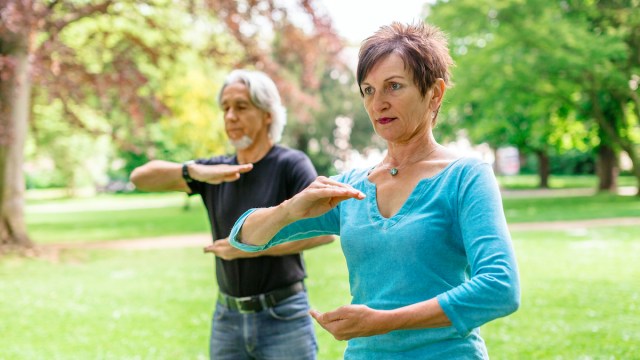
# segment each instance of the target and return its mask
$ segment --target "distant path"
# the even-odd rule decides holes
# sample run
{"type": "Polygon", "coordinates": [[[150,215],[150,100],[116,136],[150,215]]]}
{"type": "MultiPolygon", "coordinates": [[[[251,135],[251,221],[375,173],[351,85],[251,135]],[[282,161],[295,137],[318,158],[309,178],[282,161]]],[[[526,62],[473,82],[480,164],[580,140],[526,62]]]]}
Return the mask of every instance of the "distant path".
{"type": "MultiPolygon", "coordinates": [[[[128,239],[85,243],[80,242],[72,243],[41,244],[40,249],[55,251],[69,249],[113,249],[136,250],[177,248],[194,247],[203,248],[211,243],[211,233],[206,233],[197,234],[175,235],[147,238],[128,239]]],[[[509,223],[510,230],[515,231],[546,230],[564,230],[608,226],[640,226],[640,217],[633,217],[629,218],[591,219],[580,220],[509,223]]],[[[595,190],[582,188],[580,189],[544,189],[522,190],[503,190],[502,195],[506,198],[542,197],[556,197],[589,196],[595,194],[595,190]]],[[[170,203],[174,204],[179,203],[180,199],[161,199],[157,201],[140,201],[137,205],[141,207],[162,207],[170,203]]],[[[620,195],[635,195],[636,187],[622,187],[618,190],[620,195]]],[[[124,204],[115,204],[106,207],[110,210],[124,208],[124,204]]],[[[43,207],[38,209],[42,212],[54,211],[52,209],[43,207]]],[[[132,204],[126,204],[127,208],[132,204]]],[[[58,211],[62,210],[58,208],[54,210],[58,211]]]]}
{"type": "Polygon", "coordinates": [[[135,250],[158,249],[196,247],[203,248],[211,243],[211,233],[203,233],[199,234],[176,235],[148,238],[143,238],[119,240],[92,242],[86,242],[45,244],[41,246],[57,250],[68,249],[118,249],[135,250]]]}
{"type": "Polygon", "coordinates": [[[594,219],[573,220],[557,221],[535,222],[529,222],[513,223],[509,224],[509,229],[519,231],[544,230],[564,230],[580,228],[587,228],[609,226],[640,226],[640,217],[630,217],[628,218],[616,218],[594,219]]]}
{"type": "MultiPolygon", "coordinates": [[[[586,188],[576,188],[572,189],[541,189],[519,190],[501,190],[501,193],[504,198],[511,198],[550,197],[563,197],[586,196],[591,196],[597,193],[596,189],[586,188]]],[[[636,187],[632,186],[618,187],[618,194],[624,196],[634,196],[637,192],[636,187]]]]}
{"type": "MultiPolygon", "coordinates": [[[[45,244],[40,247],[47,249],[54,250],[77,249],[108,249],[131,250],[163,249],[192,247],[203,248],[211,243],[211,233],[203,233],[201,234],[178,235],[149,238],[82,243],[69,243],[45,244]]],[[[516,223],[508,224],[511,231],[551,230],[573,230],[581,228],[587,228],[609,226],[640,226],[640,217],[634,217],[630,218],[591,219],[581,220],[559,221],[538,222],[516,223]]]]}

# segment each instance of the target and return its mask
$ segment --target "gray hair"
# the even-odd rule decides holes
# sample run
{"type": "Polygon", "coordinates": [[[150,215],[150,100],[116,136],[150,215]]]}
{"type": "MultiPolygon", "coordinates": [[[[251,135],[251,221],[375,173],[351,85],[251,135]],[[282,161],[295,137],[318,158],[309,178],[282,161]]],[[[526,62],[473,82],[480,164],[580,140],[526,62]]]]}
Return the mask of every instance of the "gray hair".
{"type": "Polygon", "coordinates": [[[269,130],[269,136],[274,143],[278,143],[281,139],[283,130],[286,123],[286,110],[282,104],[278,90],[273,80],[264,73],[259,71],[237,70],[233,70],[226,78],[222,87],[218,95],[218,102],[221,103],[222,93],[227,86],[233,83],[241,83],[247,86],[251,101],[255,106],[264,111],[270,113],[272,121],[269,130]]]}

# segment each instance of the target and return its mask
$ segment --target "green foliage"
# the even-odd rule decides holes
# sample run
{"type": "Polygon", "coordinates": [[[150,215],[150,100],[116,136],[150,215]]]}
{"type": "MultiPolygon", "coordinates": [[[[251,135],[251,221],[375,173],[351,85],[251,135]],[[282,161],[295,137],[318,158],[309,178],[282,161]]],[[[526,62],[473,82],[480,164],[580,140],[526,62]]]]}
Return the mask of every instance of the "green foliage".
{"type": "MultiPolygon", "coordinates": [[[[109,178],[126,179],[132,169],[152,158],[159,158],[178,161],[224,151],[226,142],[215,99],[217,87],[223,71],[218,65],[228,60],[222,55],[216,58],[202,56],[214,46],[226,46],[228,37],[220,29],[214,30],[219,20],[207,13],[194,15],[186,4],[166,1],[137,2],[123,1],[115,4],[106,12],[82,18],[56,31],[38,33],[39,42],[49,55],[34,98],[34,132],[30,140],[32,152],[27,157],[32,162],[53,162],[59,182],[70,188],[84,185],[105,184],[109,178]],[[87,170],[87,163],[96,168],[87,170]]],[[[49,16],[53,19],[69,15],[70,9],[60,5],[49,16]]],[[[238,51],[237,47],[229,46],[229,55],[238,51]]],[[[47,184],[43,181],[32,184],[47,184]]]]}
{"type": "Polygon", "coordinates": [[[432,21],[451,35],[450,43],[454,57],[458,65],[454,72],[457,85],[450,91],[447,116],[440,130],[449,135],[461,128],[466,128],[474,142],[487,142],[494,146],[512,144],[525,154],[540,151],[560,154],[571,149],[586,151],[605,141],[615,141],[627,151],[629,146],[624,145],[627,132],[638,132],[637,126],[630,125],[635,117],[629,110],[623,114],[619,109],[628,107],[632,97],[628,93],[630,76],[640,69],[634,54],[638,50],[630,48],[629,43],[635,41],[632,34],[637,34],[638,22],[631,17],[639,11],[629,3],[601,2],[548,2],[540,0],[482,1],[461,0],[457,1],[439,1],[431,7],[427,21],[432,21]],[[601,133],[593,130],[605,125],[594,114],[594,100],[600,98],[607,119],[621,138],[610,135],[608,140],[600,138],[601,133]],[[629,64],[634,63],[635,70],[629,71],[629,64]]]}
{"type": "Polygon", "coordinates": [[[375,135],[368,116],[362,104],[362,100],[356,86],[353,74],[344,70],[334,69],[328,69],[327,73],[321,79],[319,92],[322,106],[316,110],[312,111],[314,121],[306,126],[297,122],[288,126],[289,139],[293,134],[298,140],[294,144],[309,155],[319,174],[326,175],[334,175],[337,171],[334,166],[336,159],[343,159],[353,149],[361,151],[372,146],[372,140],[375,135]],[[339,127],[338,125],[341,121],[349,123],[339,127]]]}
{"type": "MultiPolygon", "coordinates": [[[[583,152],[572,149],[568,149],[558,155],[555,151],[549,155],[550,171],[551,175],[591,175],[595,174],[596,160],[591,151],[587,152],[583,152]]],[[[538,172],[539,164],[538,158],[532,154],[528,154],[523,157],[520,169],[520,174],[535,174],[538,172]]]]}

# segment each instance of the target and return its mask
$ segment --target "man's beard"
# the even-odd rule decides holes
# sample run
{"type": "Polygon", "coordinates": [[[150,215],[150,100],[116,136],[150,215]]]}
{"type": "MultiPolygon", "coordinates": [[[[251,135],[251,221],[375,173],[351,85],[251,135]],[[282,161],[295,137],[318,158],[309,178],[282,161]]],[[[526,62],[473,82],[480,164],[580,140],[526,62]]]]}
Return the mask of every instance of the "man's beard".
{"type": "Polygon", "coordinates": [[[247,135],[243,135],[239,140],[229,140],[232,146],[237,150],[244,150],[246,149],[253,144],[253,140],[249,137],[247,135]]]}

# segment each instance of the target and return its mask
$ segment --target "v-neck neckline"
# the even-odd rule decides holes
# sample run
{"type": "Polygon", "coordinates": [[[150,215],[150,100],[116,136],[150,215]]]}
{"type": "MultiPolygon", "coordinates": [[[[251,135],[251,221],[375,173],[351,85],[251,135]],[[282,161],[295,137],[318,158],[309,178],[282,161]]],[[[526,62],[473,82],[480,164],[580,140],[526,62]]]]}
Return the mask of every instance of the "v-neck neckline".
{"type": "Polygon", "coordinates": [[[425,185],[440,178],[444,173],[448,172],[451,167],[461,159],[459,158],[452,161],[444,168],[433,176],[420,179],[412,190],[407,198],[397,212],[390,217],[386,217],[381,214],[378,204],[377,193],[377,185],[369,180],[365,173],[365,193],[367,198],[369,214],[372,220],[376,223],[380,223],[383,229],[387,229],[393,226],[402,220],[403,217],[410,213],[417,198],[425,185]]]}

